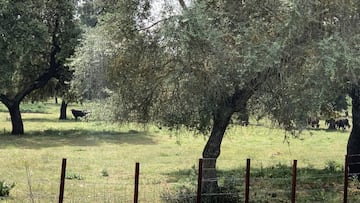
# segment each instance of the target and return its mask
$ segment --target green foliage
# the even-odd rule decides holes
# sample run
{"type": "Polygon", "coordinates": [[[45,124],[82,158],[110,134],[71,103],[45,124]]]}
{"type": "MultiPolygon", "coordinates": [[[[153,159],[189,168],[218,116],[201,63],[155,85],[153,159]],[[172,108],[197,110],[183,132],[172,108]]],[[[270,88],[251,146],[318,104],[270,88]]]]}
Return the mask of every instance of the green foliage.
{"type": "MultiPolygon", "coordinates": [[[[25,104],[21,105],[20,110],[22,113],[48,113],[48,109],[44,103],[40,102],[35,102],[37,103],[23,103],[25,104]]],[[[8,109],[3,105],[1,105],[0,108],[0,112],[8,112],[8,109]]]]}
{"type": "Polygon", "coordinates": [[[325,170],[330,171],[328,172],[332,172],[334,173],[338,171],[342,171],[343,170],[342,166],[338,163],[334,161],[327,161],[326,163],[325,170]]]}
{"type": "MultiPolygon", "coordinates": [[[[334,162],[329,160],[324,169],[315,169],[310,167],[300,168],[297,169],[297,200],[305,202],[312,202],[316,201],[327,202],[336,202],[341,200],[341,195],[335,195],[340,192],[335,185],[340,186],[343,182],[343,172],[337,169],[333,171],[328,170],[328,166],[332,167],[334,162]]],[[[250,192],[251,201],[258,202],[285,202],[290,200],[292,173],[292,167],[281,163],[266,167],[251,167],[250,192]]],[[[244,200],[243,194],[245,185],[244,177],[245,175],[245,168],[235,168],[231,170],[218,170],[220,187],[218,192],[210,195],[215,196],[219,194],[216,198],[217,202],[240,202],[244,200]]],[[[193,202],[196,194],[196,187],[184,183],[179,179],[178,185],[163,195],[162,198],[167,202],[193,202]]],[[[358,180],[355,178],[349,183],[358,186],[358,180]]],[[[204,195],[203,199],[205,203],[207,196],[204,195]]],[[[183,174],[179,172],[175,175],[183,174]]]]}
{"type": "MultiPolygon", "coordinates": [[[[240,2],[235,4],[241,11],[230,10],[231,6],[221,9],[209,9],[206,3],[195,3],[179,15],[169,17],[148,29],[143,28],[142,21],[136,21],[128,16],[142,16],[143,11],[129,2],[121,4],[125,7],[133,8],[126,11],[115,7],[119,12],[104,15],[101,22],[99,22],[104,38],[119,47],[114,46],[108,51],[110,60],[108,65],[111,95],[117,102],[113,104],[113,117],[119,120],[135,120],[143,122],[154,121],[163,125],[175,127],[185,126],[205,132],[211,128],[212,113],[239,89],[244,88],[254,75],[268,68],[270,64],[274,66],[279,63],[283,41],[282,37],[284,23],[276,19],[264,9],[257,9],[258,14],[264,14],[263,18],[248,15],[248,8],[255,8],[253,4],[244,5],[240,2]],[[279,26],[275,28],[269,21],[279,26]],[[120,31],[113,31],[120,27],[120,31]]],[[[275,2],[267,5],[278,18],[286,21],[286,14],[281,3],[275,2]]]]}
{"type": "MultiPolygon", "coordinates": [[[[258,6],[258,1],[237,2],[221,1],[216,3],[211,1],[195,1],[178,15],[171,16],[157,23],[149,29],[143,29],[142,21],[135,21],[133,16],[141,16],[141,11],[134,5],[141,2],[122,2],[118,4],[125,8],[132,8],[127,11],[114,7],[118,12],[109,12],[104,15],[99,25],[104,34],[105,43],[118,45],[109,47],[108,55],[103,55],[106,62],[103,67],[107,67],[109,79],[109,94],[112,98],[109,104],[115,120],[124,121],[139,121],[144,122],[153,121],[162,125],[176,127],[184,126],[206,132],[212,127],[213,114],[223,103],[229,103],[237,90],[253,88],[257,90],[252,100],[263,110],[258,114],[269,114],[272,119],[288,129],[305,127],[308,116],[319,115],[322,107],[332,103],[346,92],[347,84],[341,77],[343,69],[355,70],[356,58],[347,38],[340,32],[342,28],[334,18],[344,13],[350,18],[353,11],[351,7],[334,2],[296,1],[292,2],[276,1],[266,1],[263,6],[258,6]],[[268,71],[266,78],[256,78],[268,71]],[[114,32],[119,26],[121,31],[114,32]],[[344,10],[338,11],[340,5],[344,10]]],[[[234,111],[243,111],[239,106],[234,111]]],[[[93,30],[94,35],[99,31],[93,30]]],[[[341,22],[346,19],[337,19],[341,22]]]]}
{"type": "Polygon", "coordinates": [[[82,2],[82,4],[78,6],[78,12],[80,16],[81,23],[87,26],[91,27],[95,27],[98,21],[98,19],[97,14],[102,11],[100,10],[103,8],[98,8],[96,5],[96,1],[94,0],[87,0],[82,2]]]}
{"type": "Polygon", "coordinates": [[[47,113],[47,109],[44,103],[39,103],[33,104],[27,103],[21,106],[21,112],[26,113],[47,113]]]}
{"type": "Polygon", "coordinates": [[[104,177],[108,177],[109,175],[108,171],[105,169],[104,168],[101,172],[101,175],[104,177]]]}
{"type": "Polygon", "coordinates": [[[196,192],[197,170],[195,165],[194,165],[188,170],[180,171],[176,172],[176,176],[178,176],[177,180],[178,184],[173,188],[161,194],[161,197],[164,201],[172,203],[193,202],[195,201],[196,197],[196,192]]]}
{"type": "MultiPolygon", "coordinates": [[[[56,56],[56,60],[60,65],[58,72],[53,76],[57,80],[50,81],[51,85],[41,90],[43,91],[34,91],[30,97],[32,101],[43,99],[53,95],[56,91],[60,92],[61,86],[66,86],[65,83],[71,80],[71,73],[65,65],[67,58],[72,54],[77,42],[80,31],[74,18],[74,1],[69,0],[61,2],[51,1],[34,1],[26,2],[4,1],[1,10],[0,21],[3,22],[0,28],[1,29],[0,48],[3,54],[0,57],[0,69],[2,73],[0,79],[0,93],[11,99],[17,94],[26,88],[37,79],[40,75],[49,70],[50,57],[54,43],[56,43],[60,51],[56,56]],[[58,28],[55,28],[58,22],[58,28]],[[51,38],[56,36],[56,39],[51,38]]],[[[28,91],[26,94],[32,93],[28,91]]]]}
{"type": "Polygon", "coordinates": [[[15,183],[9,184],[8,182],[4,181],[0,181],[0,197],[5,197],[9,196],[9,194],[11,190],[11,189],[15,187],[15,183]]]}
{"type": "Polygon", "coordinates": [[[81,174],[69,171],[69,173],[67,170],[65,177],[65,179],[74,180],[83,180],[84,178],[81,174]]]}
{"type": "Polygon", "coordinates": [[[110,49],[110,42],[105,38],[100,38],[102,30],[101,28],[96,27],[94,28],[86,28],[83,35],[83,40],[81,44],[75,49],[75,54],[71,60],[70,65],[74,73],[74,78],[71,83],[71,90],[78,96],[78,100],[91,100],[100,99],[108,96],[106,89],[108,85],[107,79],[106,68],[108,66],[109,60],[106,56],[106,50],[110,49]]]}
{"type": "MultiPolygon", "coordinates": [[[[358,63],[358,58],[355,53],[355,47],[346,35],[357,36],[354,32],[349,29],[343,27],[345,24],[354,23],[354,8],[351,2],[344,3],[340,1],[293,1],[290,5],[291,10],[287,29],[290,36],[287,41],[288,45],[283,47],[286,53],[291,53],[286,60],[283,71],[280,71],[280,78],[270,79],[262,91],[259,91],[254,101],[259,101],[265,105],[262,109],[268,112],[273,120],[290,129],[297,128],[302,129],[306,124],[306,118],[310,116],[331,116],[336,108],[334,104],[339,97],[344,98],[349,91],[350,84],[357,81],[358,63]],[[330,107],[330,113],[327,107],[330,107]]],[[[345,104],[340,108],[348,108],[345,104]]],[[[353,24],[358,30],[358,25],[353,24]]]]}

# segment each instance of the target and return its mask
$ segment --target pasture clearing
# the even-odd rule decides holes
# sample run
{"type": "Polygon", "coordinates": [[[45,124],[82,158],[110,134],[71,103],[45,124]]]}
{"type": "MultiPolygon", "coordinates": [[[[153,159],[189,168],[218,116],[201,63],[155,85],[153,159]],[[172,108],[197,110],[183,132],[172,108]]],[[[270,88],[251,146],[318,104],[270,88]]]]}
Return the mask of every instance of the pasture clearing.
{"type": "MultiPolygon", "coordinates": [[[[32,107],[38,104],[28,104],[28,113],[23,113],[25,135],[19,136],[8,135],[11,129],[9,117],[4,107],[0,107],[0,164],[0,180],[17,183],[4,202],[31,202],[31,198],[37,202],[57,202],[62,157],[68,160],[67,172],[68,178],[65,184],[65,202],[132,202],[133,181],[135,162],[140,162],[140,202],[161,202],[163,197],[168,197],[167,203],[176,200],[170,200],[182,191],[185,195],[187,190],[196,187],[196,170],[198,161],[206,142],[206,138],[183,129],[173,132],[150,125],[127,124],[123,125],[105,123],[97,121],[76,121],[72,118],[66,121],[58,121],[60,105],[44,102],[36,113],[32,113],[32,107]]],[[[274,128],[269,125],[250,125],[246,127],[232,125],[227,132],[223,141],[221,155],[218,160],[218,167],[221,184],[227,187],[233,187],[242,193],[246,159],[250,157],[252,161],[251,198],[254,202],[270,202],[289,201],[287,189],[291,180],[288,176],[293,158],[298,160],[299,182],[298,202],[342,202],[342,173],[347,141],[350,130],[330,132],[323,130],[304,131],[299,138],[290,138],[284,141],[284,131],[274,128]]],[[[353,187],[350,191],[350,198],[355,201],[357,192],[353,187]]],[[[68,106],[68,118],[72,117],[68,106]]],[[[352,185],[358,183],[353,180],[352,185]]],[[[325,128],[322,122],[320,127],[325,128]]]]}

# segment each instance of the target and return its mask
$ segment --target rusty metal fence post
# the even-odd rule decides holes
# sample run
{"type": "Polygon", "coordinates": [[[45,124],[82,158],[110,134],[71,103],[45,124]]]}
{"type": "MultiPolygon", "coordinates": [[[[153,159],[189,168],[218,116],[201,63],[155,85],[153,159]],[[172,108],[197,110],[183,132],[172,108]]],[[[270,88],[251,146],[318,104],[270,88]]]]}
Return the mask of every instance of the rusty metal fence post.
{"type": "Polygon", "coordinates": [[[344,191],[343,202],[346,203],[347,203],[348,191],[348,177],[349,173],[348,166],[348,155],[345,155],[345,159],[344,172],[344,191]]]}
{"type": "Polygon", "coordinates": [[[64,194],[65,181],[66,167],[66,160],[64,157],[62,160],[62,166],[60,180],[60,184],[59,199],[59,203],[62,203],[63,202],[64,194]]]}
{"type": "Polygon", "coordinates": [[[297,172],[297,160],[293,160],[292,175],[292,183],[291,198],[291,203],[295,203],[296,199],[296,188],[297,172]]]}
{"type": "Polygon", "coordinates": [[[249,203],[249,199],[250,187],[250,159],[247,159],[246,166],[245,182],[245,203],[249,203]]]}
{"type": "Polygon", "coordinates": [[[137,162],[135,166],[135,175],[134,190],[134,203],[138,203],[139,189],[139,176],[140,168],[140,164],[137,162]]]}
{"type": "Polygon", "coordinates": [[[198,183],[197,192],[197,196],[196,203],[201,203],[202,183],[202,179],[203,163],[203,159],[199,159],[198,177],[198,183]]]}

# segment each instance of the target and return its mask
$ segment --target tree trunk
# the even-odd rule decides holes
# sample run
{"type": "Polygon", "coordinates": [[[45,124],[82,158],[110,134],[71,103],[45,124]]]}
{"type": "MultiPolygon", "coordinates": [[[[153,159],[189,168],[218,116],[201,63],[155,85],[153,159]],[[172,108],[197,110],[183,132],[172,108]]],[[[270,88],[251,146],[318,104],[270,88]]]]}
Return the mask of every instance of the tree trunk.
{"type": "Polygon", "coordinates": [[[67,110],[67,106],[68,104],[63,100],[61,104],[60,112],[60,116],[59,119],[62,120],[66,120],[67,118],[67,112],[66,114],[67,110]]]}
{"type": "Polygon", "coordinates": [[[11,118],[12,126],[12,130],[11,134],[13,135],[17,135],[24,134],[24,128],[22,119],[20,109],[20,102],[14,102],[9,106],[8,107],[11,118]]]}
{"type": "Polygon", "coordinates": [[[204,149],[203,154],[203,176],[202,193],[216,193],[219,189],[217,180],[216,169],[216,161],[220,154],[220,149],[222,140],[227,127],[230,121],[231,117],[234,112],[231,108],[225,107],[220,109],[215,113],[214,118],[214,122],[211,134],[204,149]]]}
{"type": "Polygon", "coordinates": [[[12,127],[12,132],[11,134],[15,135],[24,134],[24,128],[20,110],[20,104],[23,99],[29,94],[35,90],[39,89],[45,86],[51,78],[55,77],[59,73],[61,65],[61,61],[57,60],[57,55],[61,50],[59,43],[58,33],[60,32],[59,21],[60,15],[56,15],[56,18],[54,19],[54,23],[51,40],[51,52],[49,53],[50,59],[49,64],[49,68],[38,77],[35,81],[31,83],[22,90],[20,91],[13,97],[6,96],[5,94],[0,93],[0,100],[8,109],[11,117],[12,127]]]}
{"type": "Polygon", "coordinates": [[[353,174],[354,175],[360,175],[360,122],[360,87],[358,86],[354,86],[351,91],[350,96],[352,99],[352,130],[349,137],[347,147],[347,153],[349,156],[349,173],[353,174]]]}

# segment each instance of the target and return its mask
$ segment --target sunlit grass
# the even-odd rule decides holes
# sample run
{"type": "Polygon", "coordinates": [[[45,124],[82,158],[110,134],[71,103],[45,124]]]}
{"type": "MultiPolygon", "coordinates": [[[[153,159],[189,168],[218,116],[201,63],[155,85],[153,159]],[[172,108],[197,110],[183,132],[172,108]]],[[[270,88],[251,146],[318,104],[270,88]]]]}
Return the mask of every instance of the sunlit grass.
{"type": "MultiPolygon", "coordinates": [[[[95,121],[75,121],[70,113],[71,105],[68,114],[69,120],[63,121],[58,120],[60,104],[46,104],[46,113],[22,113],[26,135],[16,136],[9,135],[11,128],[11,123],[7,112],[0,111],[0,175],[0,179],[16,182],[16,186],[10,193],[9,202],[29,201],[31,189],[35,198],[42,202],[56,201],[58,193],[61,162],[62,158],[67,158],[69,173],[81,175],[84,180],[67,180],[65,195],[71,202],[112,202],[131,201],[133,188],[133,176],[135,163],[139,162],[141,166],[141,184],[143,184],[140,197],[144,202],[153,202],[160,201],[160,195],[169,190],[176,184],[187,184],[178,182],[195,179],[188,173],[197,167],[198,160],[206,143],[206,137],[184,130],[173,132],[150,125],[146,126],[131,123],[122,125],[95,121]],[[26,173],[26,169],[30,170],[30,176],[26,173]],[[102,174],[106,171],[108,176],[102,174]]],[[[299,168],[308,168],[322,171],[332,161],[339,165],[343,164],[349,130],[345,131],[328,132],[322,129],[318,130],[305,131],[296,138],[290,137],[285,139],[285,132],[270,125],[264,124],[245,127],[233,125],[228,129],[222,144],[221,155],[218,161],[218,168],[221,174],[228,174],[236,173],[240,177],[244,172],[236,172],[245,168],[246,159],[251,157],[253,170],[270,167],[281,164],[291,166],[292,160],[297,159],[299,168]]],[[[83,106],[74,106],[80,108],[83,106]]]]}

